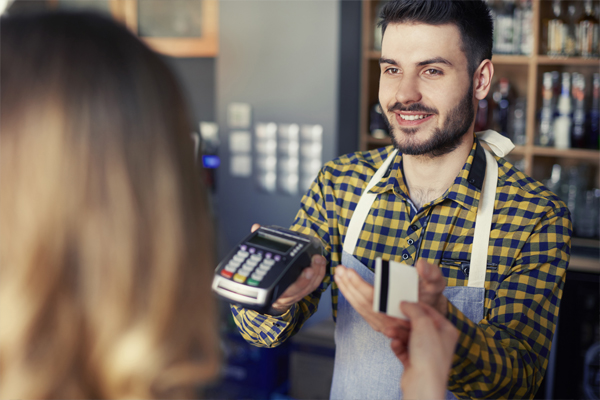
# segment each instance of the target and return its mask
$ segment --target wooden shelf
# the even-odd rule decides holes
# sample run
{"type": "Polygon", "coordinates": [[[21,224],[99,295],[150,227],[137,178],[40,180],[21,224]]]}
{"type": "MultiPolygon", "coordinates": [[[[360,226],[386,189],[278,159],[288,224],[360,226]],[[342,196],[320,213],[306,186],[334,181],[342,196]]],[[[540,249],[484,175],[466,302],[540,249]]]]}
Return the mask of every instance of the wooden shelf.
{"type": "Polygon", "coordinates": [[[380,139],[369,135],[367,139],[367,143],[370,145],[381,146],[387,146],[391,144],[392,144],[391,138],[388,138],[390,137],[380,139]]]}
{"type": "Polygon", "coordinates": [[[513,65],[527,65],[532,61],[532,57],[523,55],[511,55],[497,54],[493,54],[492,59],[493,64],[502,65],[506,64],[513,65]]]}
{"type": "Polygon", "coordinates": [[[541,55],[528,56],[522,55],[516,55],[494,54],[491,61],[496,65],[527,65],[531,64],[544,65],[571,66],[595,66],[600,67],[600,58],[594,58],[570,57],[564,57],[541,55]]]}
{"type": "MultiPolygon", "coordinates": [[[[600,58],[566,57],[557,57],[541,55],[534,56],[518,55],[493,54],[492,60],[495,65],[528,65],[531,63],[541,65],[555,65],[578,66],[596,66],[600,67],[600,58]]],[[[381,56],[381,52],[377,50],[369,50],[363,55],[367,58],[373,60],[378,60],[381,56]]]]}
{"type": "Polygon", "coordinates": [[[551,157],[566,158],[577,159],[590,162],[600,163],[600,151],[595,150],[581,149],[559,149],[550,147],[546,147],[534,146],[532,149],[532,154],[535,156],[542,156],[551,157]]]}
{"type": "MultiPolygon", "coordinates": [[[[200,6],[202,14],[200,23],[201,29],[201,35],[193,37],[148,37],[141,35],[138,28],[139,0],[106,0],[113,18],[125,25],[151,48],[159,53],[174,57],[217,57],[219,45],[218,36],[219,28],[218,24],[219,18],[218,6],[219,6],[218,0],[203,0],[198,2],[198,4],[188,4],[187,6],[197,7],[200,6]]],[[[59,7],[59,0],[47,0],[51,9],[59,7]]],[[[172,7],[187,7],[183,3],[178,6],[174,5],[172,7]]]]}
{"type": "Polygon", "coordinates": [[[572,240],[572,245],[575,246],[584,247],[595,248],[600,249],[600,239],[589,238],[573,237],[572,240]]]}
{"type": "Polygon", "coordinates": [[[526,154],[526,150],[525,146],[515,146],[515,148],[511,151],[510,155],[514,155],[523,156],[526,154]]]}
{"type": "MultiPolygon", "coordinates": [[[[511,151],[510,155],[525,156],[529,151],[534,156],[576,159],[596,163],[600,163],[600,151],[584,149],[560,149],[549,147],[531,146],[533,147],[523,146],[517,146],[511,151]]],[[[366,141],[369,145],[377,145],[386,146],[392,143],[390,137],[381,139],[375,138],[369,135],[366,141]]]]}
{"type": "Polygon", "coordinates": [[[537,56],[537,64],[542,65],[547,65],[570,66],[593,66],[600,67],[600,59],[596,58],[567,57],[554,57],[542,55],[537,56]]]}
{"type": "Polygon", "coordinates": [[[381,52],[377,50],[370,50],[366,52],[365,57],[374,60],[379,60],[381,56],[381,52]]]}
{"type": "MultiPolygon", "coordinates": [[[[589,257],[578,255],[579,254],[572,255],[568,269],[570,270],[584,272],[600,273],[600,254],[596,257],[589,257]]],[[[587,238],[573,237],[571,243],[572,247],[586,248],[600,252],[600,239],[594,238],[587,238]]]]}
{"type": "Polygon", "coordinates": [[[600,260],[592,258],[576,256],[572,256],[569,263],[568,270],[581,272],[600,273],[600,260]]]}

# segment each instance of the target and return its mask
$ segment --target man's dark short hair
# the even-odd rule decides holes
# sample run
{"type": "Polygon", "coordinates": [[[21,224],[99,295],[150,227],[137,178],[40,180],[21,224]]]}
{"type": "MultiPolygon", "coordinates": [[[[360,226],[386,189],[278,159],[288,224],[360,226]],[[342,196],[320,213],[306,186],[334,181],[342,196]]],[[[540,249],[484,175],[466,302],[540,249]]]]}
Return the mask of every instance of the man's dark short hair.
{"type": "Polygon", "coordinates": [[[492,59],[493,33],[493,21],[488,7],[483,0],[394,0],[389,2],[381,9],[379,25],[384,33],[389,23],[420,23],[432,25],[455,24],[459,29],[463,43],[461,47],[467,59],[469,75],[472,76],[483,59],[492,59]]]}

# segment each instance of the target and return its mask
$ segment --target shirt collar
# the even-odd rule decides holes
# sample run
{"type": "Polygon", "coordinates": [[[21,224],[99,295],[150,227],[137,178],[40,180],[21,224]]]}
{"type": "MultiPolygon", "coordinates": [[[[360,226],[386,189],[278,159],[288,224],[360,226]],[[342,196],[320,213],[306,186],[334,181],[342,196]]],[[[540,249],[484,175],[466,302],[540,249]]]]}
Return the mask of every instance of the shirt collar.
{"type": "MultiPolygon", "coordinates": [[[[435,201],[432,205],[438,204],[445,199],[453,200],[465,208],[475,211],[478,206],[482,186],[485,175],[486,162],[484,150],[476,137],[475,139],[472,148],[463,167],[451,186],[442,197],[435,201]]],[[[370,190],[374,193],[380,194],[386,192],[393,192],[400,198],[408,199],[408,189],[403,178],[402,161],[402,154],[397,153],[395,159],[382,179],[370,190]]],[[[390,145],[388,156],[393,149],[390,145]]]]}

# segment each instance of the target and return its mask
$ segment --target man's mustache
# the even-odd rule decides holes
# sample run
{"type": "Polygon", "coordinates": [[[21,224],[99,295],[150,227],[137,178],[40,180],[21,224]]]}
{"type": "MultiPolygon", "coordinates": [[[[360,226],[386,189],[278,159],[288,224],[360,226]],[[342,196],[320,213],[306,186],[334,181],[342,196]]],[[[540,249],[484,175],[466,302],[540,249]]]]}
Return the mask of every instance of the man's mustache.
{"type": "Polygon", "coordinates": [[[420,112],[430,114],[438,114],[437,109],[430,108],[423,105],[419,103],[415,103],[405,106],[401,102],[397,102],[387,109],[390,112],[398,111],[399,112],[420,112]]]}

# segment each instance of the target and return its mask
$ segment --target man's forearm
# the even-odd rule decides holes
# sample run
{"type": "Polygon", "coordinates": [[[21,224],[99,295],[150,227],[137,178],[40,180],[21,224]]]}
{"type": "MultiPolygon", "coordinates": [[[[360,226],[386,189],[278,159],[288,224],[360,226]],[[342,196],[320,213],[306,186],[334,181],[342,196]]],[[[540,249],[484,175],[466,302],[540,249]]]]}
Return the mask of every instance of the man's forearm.
{"type": "Polygon", "coordinates": [[[290,337],[298,318],[296,316],[298,306],[294,305],[286,313],[276,316],[261,314],[255,311],[232,305],[231,308],[233,318],[243,338],[248,342],[258,347],[276,347],[290,337]]]}
{"type": "Polygon", "coordinates": [[[276,347],[295,334],[296,334],[309,317],[316,312],[322,291],[326,289],[328,285],[324,282],[320,288],[292,306],[288,311],[281,315],[273,315],[261,314],[255,311],[239,307],[232,305],[231,308],[234,320],[241,334],[246,341],[258,347],[276,347]]]}

